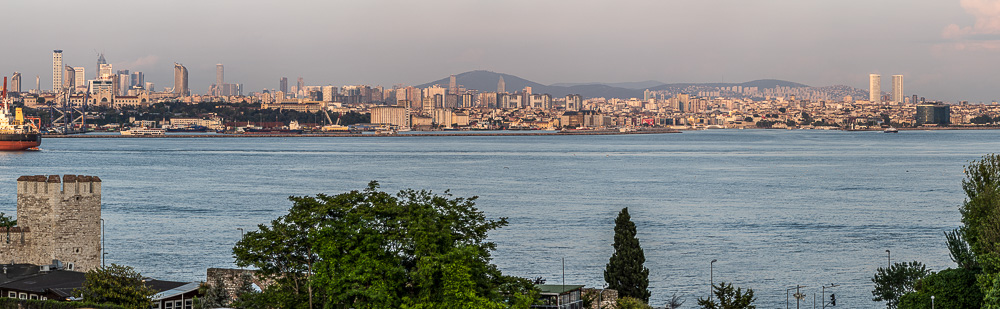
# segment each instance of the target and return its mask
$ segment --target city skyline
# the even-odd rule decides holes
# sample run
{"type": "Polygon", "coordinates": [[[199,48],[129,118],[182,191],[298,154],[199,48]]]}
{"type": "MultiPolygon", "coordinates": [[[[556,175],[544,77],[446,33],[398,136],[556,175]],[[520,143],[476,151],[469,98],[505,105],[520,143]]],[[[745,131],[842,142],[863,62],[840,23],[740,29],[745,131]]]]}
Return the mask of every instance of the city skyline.
{"type": "Polygon", "coordinates": [[[11,3],[14,24],[35,24],[27,16],[51,14],[53,22],[18,32],[29,39],[4,52],[10,60],[0,64],[0,74],[9,75],[15,71],[47,79],[50,62],[37,55],[57,49],[65,50],[63,63],[73,66],[92,65],[97,54],[104,51],[114,68],[145,72],[147,80],[166,87],[172,84],[171,62],[184,63],[190,71],[191,93],[208,93],[218,63],[223,63],[248,92],[277,88],[276,79],[285,76],[303,77],[312,86],[360,84],[378,85],[417,84],[462,72],[480,69],[515,74],[544,84],[594,82],[737,82],[772,78],[819,86],[842,84],[864,89],[863,73],[906,74],[909,93],[947,101],[988,102],[1000,98],[994,86],[1000,81],[993,77],[1000,26],[991,26],[1000,16],[988,9],[998,1],[892,1],[876,2],[848,1],[815,4],[786,1],[765,4],[728,1],[712,4],[689,1],[629,1],[612,3],[536,2],[472,3],[445,1],[406,3],[379,1],[335,5],[321,2],[157,2],[135,5],[112,0],[113,18],[129,25],[114,35],[65,35],[61,32],[79,15],[97,10],[83,3],[65,2],[58,11],[36,3],[11,3]],[[519,22],[499,26],[480,22],[485,17],[518,17],[519,22]],[[530,51],[506,49],[503,38],[524,40],[530,51]],[[175,26],[176,14],[189,15],[188,22],[175,26]],[[217,30],[232,33],[232,38],[217,36],[217,30]],[[253,10],[238,10],[238,6],[253,6],[253,10]],[[424,14],[435,18],[405,18],[424,14]],[[860,10],[863,4],[872,6],[870,10],[860,10]],[[375,15],[375,24],[365,21],[375,15]]]}

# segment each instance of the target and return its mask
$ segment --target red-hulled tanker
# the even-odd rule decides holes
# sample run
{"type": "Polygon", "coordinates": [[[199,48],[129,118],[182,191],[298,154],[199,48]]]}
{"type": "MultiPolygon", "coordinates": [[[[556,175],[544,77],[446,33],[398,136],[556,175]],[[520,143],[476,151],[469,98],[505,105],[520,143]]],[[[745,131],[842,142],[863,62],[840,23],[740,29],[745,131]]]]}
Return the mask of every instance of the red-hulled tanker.
{"type": "Polygon", "coordinates": [[[7,78],[4,77],[3,89],[0,95],[0,151],[15,151],[31,149],[38,147],[41,142],[41,135],[39,131],[39,125],[37,118],[25,118],[21,109],[16,107],[14,116],[11,113],[11,101],[7,95],[7,78]]]}

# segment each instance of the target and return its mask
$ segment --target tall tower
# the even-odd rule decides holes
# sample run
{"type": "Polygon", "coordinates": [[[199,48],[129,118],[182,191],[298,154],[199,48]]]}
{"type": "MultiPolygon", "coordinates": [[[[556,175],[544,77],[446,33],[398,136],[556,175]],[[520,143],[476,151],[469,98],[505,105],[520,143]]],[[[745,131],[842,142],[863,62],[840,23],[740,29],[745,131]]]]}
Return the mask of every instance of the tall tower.
{"type": "Polygon", "coordinates": [[[892,78],[893,95],[892,98],[893,102],[898,103],[902,103],[906,100],[903,91],[903,75],[893,75],[892,78]]]}
{"type": "Polygon", "coordinates": [[[101,77],[101,71],[102,65],[106,65],[107,63],[103,53],[99,53],[99,57],[97,60],[97,66],[95,72],[95,79],[100,79],[101,77]]]}
{"type": "Polygon", "coordinates": [[[75,77],[75,82],[73,86],[78,91],[85,91],[86,87],[85,67],[74,67],[75,77]]]}
{"type": "Polygon", "coordinates": [[[297,80],[297,91],[300,93],[304,93],[304,81],[302,77],[299,77],[297,80]]]}
{"type": "Polygon", "coordinates": [[[75,85],[76,81],[75,80],[76,75],[75,70],[73,67],[67,65],[65,68],[65,72],[63,84],[63,88],[68,88],[71,93],[75,91],[75,85]]]}
{"type": "Polygon", "coordinates": [[[189,96],[190,92],[188,86],[188,70],[182,65],[178,63],[174,63],[174,94],[180,96],[189,96]]]}
{"type": "Polygon", "coordinates": [[[222,87],[224,80],[224,68],[222,63],[216,65],[216,83],[217,87],[222,87]]]}
{"type": "Polygon", "coordinates": [[[281,77],[279,87],[279,91],[280,91],[284,93],[288,93],[288,81],[287,77],[281,77]]]}
{"type": "Polygon", "coordinates": [[[457,79],[455,75],[451,75],[450,77],[449,88],[450,94],[458,94],[457,79]]]}
{"type": "Polygon", "coordinates": [[[500,93],[504,93],[506,92],[505,87],[505,83],[503,77],[504,76],[500,76],[497,88],[497,92],[500,93]]]}
{"type": "Polygon", "coordinates": [[[869,101],[875,103],[879,103],[881,100],[881,85],[880,87],[881,80],[881,76],[878,74],[870,74],[870,92],[869,101]]]}
{"type": "Polygon", "coordinates": [[[21,73],[17,72],[14,72],[11,79],[11,91],[14,92],[21,92],[21,83],[22,85],[21,77],[21,73]]]}
{"type": "Polygon", "coordinates": [[[53,70],[52,89],[55,92],[59,92],[63,85],[63,72],[64,68],[62,62],[62,50],[54,50],[52,57],[52,66],[53,70]]]}

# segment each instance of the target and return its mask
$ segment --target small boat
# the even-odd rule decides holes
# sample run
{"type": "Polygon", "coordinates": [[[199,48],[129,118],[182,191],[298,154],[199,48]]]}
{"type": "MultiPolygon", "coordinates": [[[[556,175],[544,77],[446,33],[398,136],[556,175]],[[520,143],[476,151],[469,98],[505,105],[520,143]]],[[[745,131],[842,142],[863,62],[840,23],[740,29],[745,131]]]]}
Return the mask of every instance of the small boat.
{"type": "Polygon", "coordinates": [[[884,130],[883,133],[897,133],[899,132],[898,129],[897,129],[893,127],[889,127],[884,130]]]}
{"type": "Polygon", "coordinates": [[[165,135],[166,130],[161,128],[151,128],[142,127],[138,128],[132,128],[128,130],[120,131],[121,135],[134,136],[148,136],[161,135],[165,135]]]}

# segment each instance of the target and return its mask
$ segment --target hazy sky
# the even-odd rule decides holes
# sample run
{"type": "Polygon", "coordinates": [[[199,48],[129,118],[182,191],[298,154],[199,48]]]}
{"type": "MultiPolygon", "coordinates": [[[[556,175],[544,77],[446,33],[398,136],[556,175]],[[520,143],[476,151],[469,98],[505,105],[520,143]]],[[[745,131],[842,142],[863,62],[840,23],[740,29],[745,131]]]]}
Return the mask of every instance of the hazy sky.
{"type": "Polygon", "coordinates": [[[15,70],[23,73],[26,86],[34,87],[33,76],[40,75],[43,89],[51,88],[51,50],[64,49],[64,64],[86,67],[88,78],[94,76],[96,51],[103,51],[115,70],[143,71],[158,89],[172,85],[172,62],[182,63],[189,69],[192,92],[204,94],[215,79],[215,63],[225,64],[227,82],[243,83],[249,91],[278,88],[279,77],[288,76],[291,85],[301,75],[308,85],[368,84],[372,85],[417,84],[476,69],[507,73],[545,84],[565,82],[618,82],[652,80],[667,82],[738,82],[768,78],[788,80],[816,86],[843,84],[867,89],[869,73],[882,73],[884,91],[891,83],[890,74],[906,75],[906,94],[948,101],[992,101],[1000,98],[1000,0],[628,0],[606,1],[574,0],[453,0],[255,1],[240,0],[150,1],[36,1],[6,1],[0,8],[7,31],[0,53],[0,73],[9,76],[15,70]]]}

